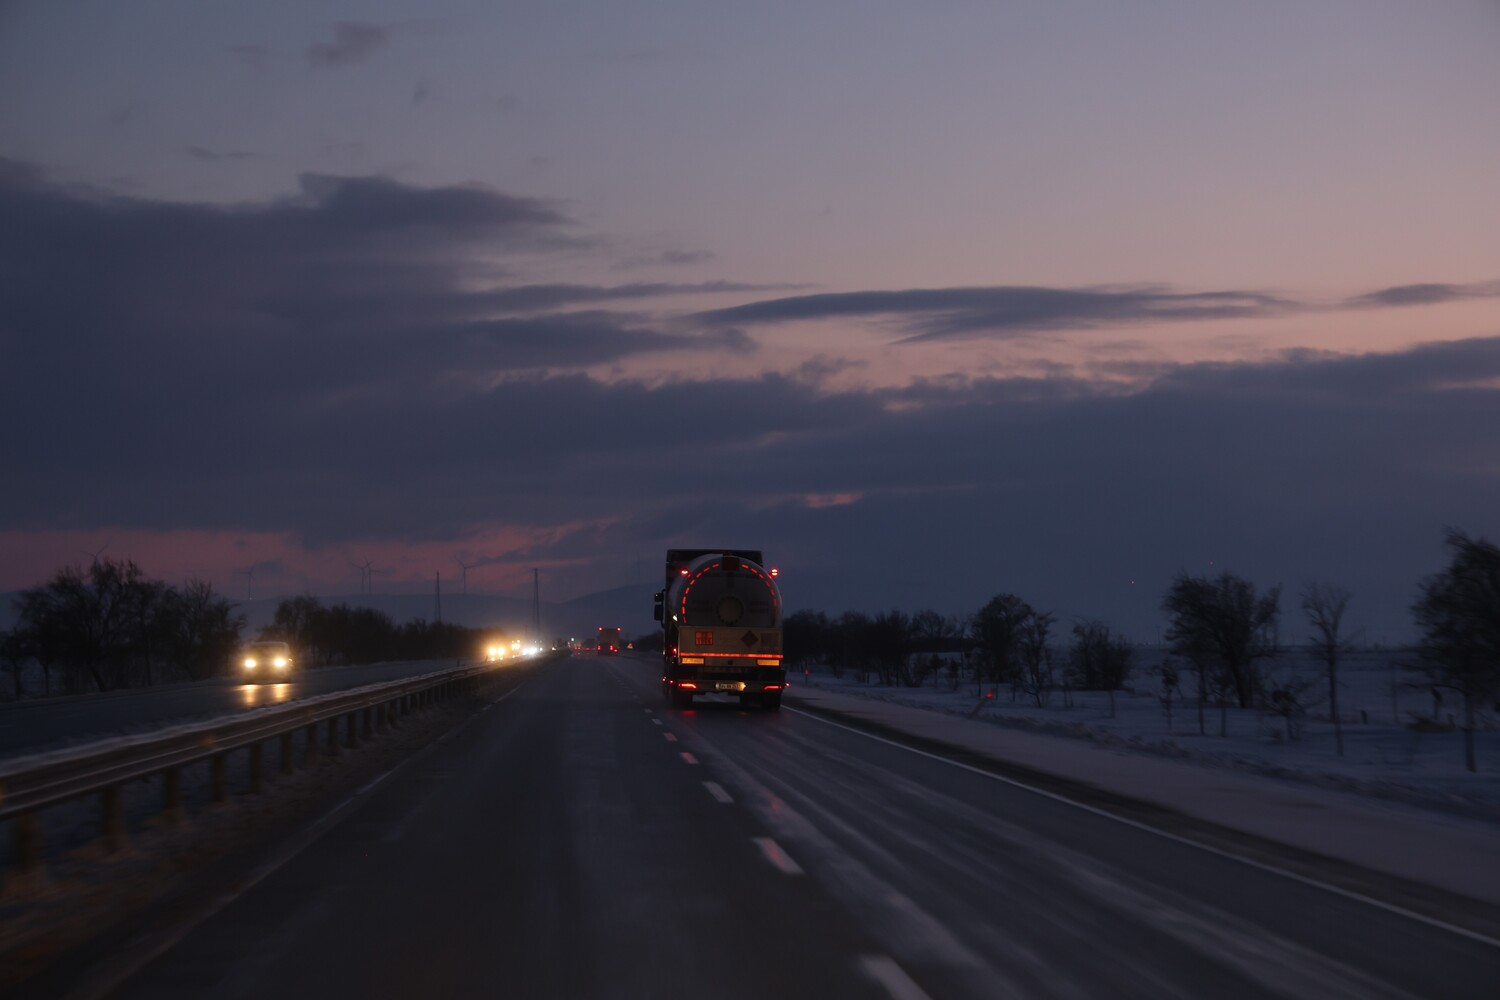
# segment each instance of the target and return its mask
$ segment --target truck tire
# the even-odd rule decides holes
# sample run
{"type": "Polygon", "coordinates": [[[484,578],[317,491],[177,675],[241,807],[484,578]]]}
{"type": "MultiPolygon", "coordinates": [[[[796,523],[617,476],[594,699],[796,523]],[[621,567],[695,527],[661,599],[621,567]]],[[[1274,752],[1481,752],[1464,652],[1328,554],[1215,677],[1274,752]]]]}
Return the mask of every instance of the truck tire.
{"type": "Polygon", "coordinates": [[[671,702],[673,706],[684,709],[691,708],[693,703],[693,693],[679,689],[674,689],[671,694],[671,702]]]}
{"type": "Polygon", "coordinates": [[[761,696],[761,701],[763,708],[769,711],[779,711],[782,703],[782,694],[779,692],[766,693],[761,696]]]}

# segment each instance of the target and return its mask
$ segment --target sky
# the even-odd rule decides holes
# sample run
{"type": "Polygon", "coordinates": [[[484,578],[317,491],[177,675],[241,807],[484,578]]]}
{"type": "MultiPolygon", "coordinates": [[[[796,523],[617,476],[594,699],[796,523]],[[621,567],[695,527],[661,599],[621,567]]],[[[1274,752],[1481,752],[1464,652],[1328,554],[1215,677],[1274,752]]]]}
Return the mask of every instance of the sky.
{"type": "Polygon", "coordinates": [[[1314,579],[1349,589],[1351,626],[1373,643],[1404,639],[1420,579],[1443,568],[1445,528],[1500,540],[1500,5],[1493,0],[1193,2],[636,2],[37,2],[8,0],[0,20],[0,591],[29,587],[102,552],[170,582],[203,578],[231,596],[357,592],[367,563],[380,593],[452,588],[529,597],[534,568],[554,600],[656,579],[667,546],[759,547],[780,570],[788,608],[968,612],[1008,592],[1070,624],[1096,618],[1143,642],[1160,637],[1162,595],[1176,575],[1234,573],[1282,591],[1283,636],[1306,635],[1296,593],[1314,579]]]}

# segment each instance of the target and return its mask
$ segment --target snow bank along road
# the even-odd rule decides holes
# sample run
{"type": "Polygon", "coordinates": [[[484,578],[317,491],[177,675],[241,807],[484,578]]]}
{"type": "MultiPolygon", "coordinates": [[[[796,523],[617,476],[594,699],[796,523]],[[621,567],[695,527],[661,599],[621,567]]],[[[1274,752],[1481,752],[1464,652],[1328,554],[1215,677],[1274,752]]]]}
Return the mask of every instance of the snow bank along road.
{"type": "Polygon", "coordinates": [[[303,842],[270,859],[259,882],[194,920],[145,930],[129,963],[80,972],[80,981],[125,997],[344,996],[751,997],[1495,997],[1500,986],[1500,947],[1494,941],[1268,871],[797,711],[746,712],[727,702],[670,711],[660,701],[654,662],[576,657],[549,667],[354,798],[303,842]]]}

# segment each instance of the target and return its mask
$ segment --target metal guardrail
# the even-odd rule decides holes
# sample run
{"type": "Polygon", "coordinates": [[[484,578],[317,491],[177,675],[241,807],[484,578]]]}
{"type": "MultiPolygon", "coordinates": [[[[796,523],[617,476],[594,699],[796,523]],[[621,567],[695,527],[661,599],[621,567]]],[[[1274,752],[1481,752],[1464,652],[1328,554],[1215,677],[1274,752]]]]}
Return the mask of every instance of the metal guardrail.
{"type": "Polygon", "coordinates": [[[38,814],[45,809],[92,794],[101,796],[102,832],[107,852],[120,849],[125,841],[124,785],[160,774],[165,777],[161,810],[179,816],[183,808],[181,768],[204,761],[209,762],[211,795],[215,803],[228,797],[226,756],[239,748],[249,751],[249,791],[259,791],[263,783],[262,762],[264,743],[279,738],[281,773],[293,771],[293,737],[306,730],[304,764],[316,758],[319,726],[325,728],[324,753],[338,754],[342,745],[350,748],[414,710],[472,688],[483,679],[501,674],[493,664],[465,666],[305,699],[249,713],[183,725],[140,736],[109,738],[77,747],[8,760],[0,765],[0,821],[13,825],[12,866],[23,875],[41,868],[42,848],[38,814]]]}

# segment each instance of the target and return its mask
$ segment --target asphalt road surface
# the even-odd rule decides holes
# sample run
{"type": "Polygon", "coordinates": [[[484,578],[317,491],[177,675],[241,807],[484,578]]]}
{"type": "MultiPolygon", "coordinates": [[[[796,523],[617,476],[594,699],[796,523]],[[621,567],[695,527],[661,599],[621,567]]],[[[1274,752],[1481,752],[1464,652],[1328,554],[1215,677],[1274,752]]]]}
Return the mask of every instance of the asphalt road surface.
{"type": "Polygon", "coordinates": [[[137,688],[107,693],[32,700],[0,705],[0,758],[13,757],[100,738],[151,731],[165,726],[242,712],[257,707],[335,692],[371,683],[399,679],[453,666],[454,660],[394,662],[310,670],[298,673],[285,683],[247,684],[228,678],[159,688],[137,688]]]}
{"type": "Polygon", "coordinates": [[[744,712],[727,700],[680,712],[661,703],[655,663],[627,658],[574,658],[550,666],[356,797],[298,846],[286,846],[266,876],[190,930],[142,946],[142,965],[119,983],[118,996],[163,998],[268,996],[722,998],[1331,997],[1494,997],[1500,994],[1500,950],[1492,943],[1260,869],[792,710],[744,712]]]}

